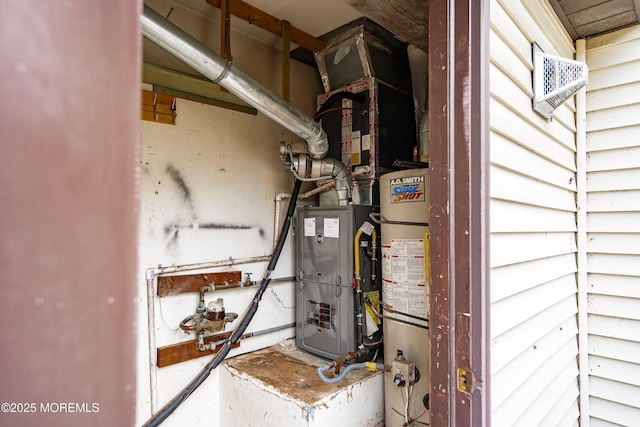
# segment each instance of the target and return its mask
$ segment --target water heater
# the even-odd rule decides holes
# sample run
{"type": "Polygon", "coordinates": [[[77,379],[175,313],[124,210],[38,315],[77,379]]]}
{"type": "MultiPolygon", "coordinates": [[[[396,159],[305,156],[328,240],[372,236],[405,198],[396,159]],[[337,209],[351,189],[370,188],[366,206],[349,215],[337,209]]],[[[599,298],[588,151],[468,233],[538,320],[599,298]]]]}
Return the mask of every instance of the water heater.
{"type": "Polygon", "coordinates": [[[385,372],[385,415],[387,427],[422,425],[429,423],[428,403],[429,383],[429,325],[428,321],[429,301],[429,226],[428,169],[410,169],[383,175],[380,180],[381,263],[382,267],[382,309],[384,313],[384,364],[391,366],[391,372],[385,372]],[[404,404],[408,399],[409,405],[404,404]]]}

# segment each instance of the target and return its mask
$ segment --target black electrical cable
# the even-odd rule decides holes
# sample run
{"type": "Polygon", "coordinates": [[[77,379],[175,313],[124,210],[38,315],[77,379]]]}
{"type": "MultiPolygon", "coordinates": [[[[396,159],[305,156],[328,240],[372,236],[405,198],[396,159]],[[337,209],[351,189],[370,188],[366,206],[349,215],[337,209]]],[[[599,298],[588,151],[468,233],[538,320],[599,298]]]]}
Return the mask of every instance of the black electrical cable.
{"type": "Polygon", "coordinates": [[[325,102],[318,110],[313,119],[318,122],[323,113],[327,110],[337,101],[345,98],[357,102],[364,102],[366,99],[365,95],[361,94],[356,94],[351,92],[341,91],[342,92],[337,92],[329,97],[325,102]]]}
{"type": "Polygon", "coordinates": [[[289,203],[286,218],[283,224],[280,235],[260,287],[253,298],[252,303],[226,343],[204,367],[196,377],[178,394],[146,422],[142,427],[154,427],[159,425],[175,411],[205,380],[209,376],[210,372],[218,366],[225,358],[233,346],[241,337],[251,321],[257,310],[260,301],[271,280],[271,273],[274,271],[290,227],[291,219],[294,213],[298,196],[302,182],[299,180],[295,180],[294,188],[289,203]]]}

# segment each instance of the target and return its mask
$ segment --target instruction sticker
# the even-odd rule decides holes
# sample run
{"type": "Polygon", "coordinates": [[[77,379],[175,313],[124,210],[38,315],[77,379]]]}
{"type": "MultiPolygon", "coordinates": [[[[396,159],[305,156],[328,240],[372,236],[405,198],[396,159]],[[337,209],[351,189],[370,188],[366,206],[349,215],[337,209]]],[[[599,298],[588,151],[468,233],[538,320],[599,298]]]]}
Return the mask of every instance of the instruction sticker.
{"type": "Polygon", "coordinates": [[[305,237],[314,236],[316,235],[316,219],[314,218],[304,218],[304,235],[305,237]]]}
{"type": "Polygon", "coordinates": [[[371,139],[369,134],[365,135],[362,135],[362,139],[361,137],[362,143],[362,151],[370,151],[371,147],[371,139]]]}
{"type": "Polygon", "coordinates": [[[381,264],[382,270],[382,290],[383,302],[388,305],[393,307],[393,295],[391,263],[391,245],[381,245],[381,252],[382,260],[381,264]]]}
{"type": "MultiPolygon", "coordinates": [[[[426,319],[428,315],[428,284],[425,265],[425,243],[423,239],[393,239],[390,246],[382,245],[382,262],[383,302],[397,311],[426,319]]],[[[409,320],[406,316],[395,313],[391,316],[400,319],[409,320]]],[[[411,322],[417,322],[413,318],[411,322]]]]}
{"type": "Polygon", "coordinates": [[[361,162],[361,133],[359,130],[351,132],[351,165],[359,165],[361,162]]]}
{"type": "Polygon", "coordinates": [[[374,226],[370,223],[367,221],[365,221],[361,226],[359,229],[364,233],[369,236],[371,235],[373,230],[374,230],[374,226]]]}
{"type": "Polygon", "coordinates": [[[339,238],[339,218],[324,218],[324,237],[329,238],[339,238]]]}

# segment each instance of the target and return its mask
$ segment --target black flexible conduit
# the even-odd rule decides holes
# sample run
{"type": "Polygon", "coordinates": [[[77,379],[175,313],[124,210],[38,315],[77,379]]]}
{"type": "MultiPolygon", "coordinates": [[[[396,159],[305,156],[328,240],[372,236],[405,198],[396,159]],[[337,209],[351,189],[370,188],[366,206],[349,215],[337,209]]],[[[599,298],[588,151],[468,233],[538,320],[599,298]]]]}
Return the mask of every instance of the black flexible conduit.
{"type": "Polygon", "coordinates": [[[154,427],[159,425],[175,411],[205,380],[209,376],[210,372],[218,366],[225,358],[233,346],[241,337],[257,311],[259,303],[263,295],[271,280],[271,275],[275,268],[286,239],[302,182],[303,181],[295,180],[294,188],[289,203],[287,212],[276,247],[270,261],[266,272],[259,289],[256,293],[250,306],[226,343],[204,367],[196,377],[178,394],[146,422],[142,427],[154,427]]]}
{"type": "Polygon", "coordinates": [[[342,92],[337,92],[329,97],[321,107],[319,108],[314,117],[315,122],[319,122],[320,118],[324,112],[332,106],[336,101],[341,100],[345,98],[356,102],[363,103],[366,99],[365,95],[361,94],[357,94],[350,92],[344,91],[340,91],[342,92]]]}

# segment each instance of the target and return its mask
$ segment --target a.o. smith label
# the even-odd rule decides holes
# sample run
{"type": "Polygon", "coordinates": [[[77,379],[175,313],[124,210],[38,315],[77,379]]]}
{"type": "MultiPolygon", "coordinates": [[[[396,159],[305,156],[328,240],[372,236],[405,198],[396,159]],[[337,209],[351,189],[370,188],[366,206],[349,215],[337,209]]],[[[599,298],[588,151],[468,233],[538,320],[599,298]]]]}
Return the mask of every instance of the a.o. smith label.
{"type": "Polygon", "coordinates": [[[393,179],[390,181],[391,187],[391,203],[397,203],[421,201],[425,201],[425,185],[426,181],[424,176],[417,176],[413,177],[409,177],[393,179]]]}

